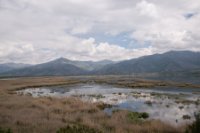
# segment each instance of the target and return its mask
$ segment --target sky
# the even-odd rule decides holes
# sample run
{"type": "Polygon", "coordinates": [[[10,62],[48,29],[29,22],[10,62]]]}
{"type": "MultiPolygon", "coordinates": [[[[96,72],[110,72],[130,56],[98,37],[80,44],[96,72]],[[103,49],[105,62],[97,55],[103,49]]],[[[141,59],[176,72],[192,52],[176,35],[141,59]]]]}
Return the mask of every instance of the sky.
{"type": "Polygon", "coordinates": [[[67,58],[73,60],[90,60],[95,61],[107,59],[116,61],[140,57],[141,56],[154,54],[174,50],[183,50],[200,51],[200,0],[0,0],[0,63],[10,62],[36,64],[46,62],[61,57],[67,58]]]}

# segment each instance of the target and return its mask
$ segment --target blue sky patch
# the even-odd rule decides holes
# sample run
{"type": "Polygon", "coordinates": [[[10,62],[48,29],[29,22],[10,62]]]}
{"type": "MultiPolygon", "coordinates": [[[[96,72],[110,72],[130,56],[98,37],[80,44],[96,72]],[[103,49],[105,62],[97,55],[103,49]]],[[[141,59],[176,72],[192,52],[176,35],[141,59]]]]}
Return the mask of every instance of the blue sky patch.
{"type": "Polygon", "coordinates": [[[142,48],[150,46],[150,44],[151,43],[147,42],[146,43],[141,45],[141,44],[138,43],[136,39],[130,38],[130,36],[131,32],[124,32],[114,36],[112,35],[100,33],[92,33],[81,35],[77,35],[78,37],[85,38],[89,38],[91,37],[96,39],[94,40],[98,43],[105,42],[109,42],[107,43],[117,45],[128,49],[133,49],[142,48]]]}

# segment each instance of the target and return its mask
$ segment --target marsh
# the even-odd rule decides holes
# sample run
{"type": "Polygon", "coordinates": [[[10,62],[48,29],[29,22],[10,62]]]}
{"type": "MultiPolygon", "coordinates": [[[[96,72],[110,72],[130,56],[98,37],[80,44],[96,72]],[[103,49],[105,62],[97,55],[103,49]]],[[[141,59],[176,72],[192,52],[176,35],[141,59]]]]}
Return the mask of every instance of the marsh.
{"type": "Polygon", "coordinates": [[[33,97],[55,97],[59,98],[68,97],[72,97],[79,98],[84,101],[93,103],[96,102],[101,102],[112,105],[112,107],[105,108],[104,110],[108,115],[112,115],[112,112],[116,110],[124,110],[142,112],[146,112],[150,114],[150,119],[156,119],[173,124],[174,125],[178,125],[187,123],[191,123],[194,119],[194,114],[200,110],[200,90],[193,88],[187,88],[167,87],[163,88],[159,87],[155,88],[136,88],[120,87],[116,87],[111,85],[101,84],[94,84],[85,83],[87,84],[68,85],[48,87],[27,88],[16,92],[19,94],[29,95],[33,97]],[[187,118],[184,116],[188,116],[187,118]]]}

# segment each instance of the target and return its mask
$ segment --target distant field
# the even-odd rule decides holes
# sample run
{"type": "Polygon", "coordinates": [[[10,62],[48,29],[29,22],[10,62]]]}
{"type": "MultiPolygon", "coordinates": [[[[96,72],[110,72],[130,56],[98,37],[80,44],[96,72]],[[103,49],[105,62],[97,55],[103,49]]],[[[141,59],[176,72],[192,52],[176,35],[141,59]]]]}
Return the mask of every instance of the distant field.
{"type": "Polygon", "coordinates": [[[48,97],[34,98],[30,96],[19,96],[14,91],[28,87],[36,87],[58,85],[69,85],[81,83],[88,83],[109,84],[119,86],[124,86],[132,88],[144,88],[155,87],[159,86],[162,87],[169,86],[190,87],[194,87],[198,88],[200,86],[189,84],[177,83],[158,81],[150,81],[138,79],[128,76],[75,76],[73,77],[44,77],[4,79],[0,79],[0,127],[4,129],[10,128],[13,132],[20,133],[54,133],[59,130],[59,129],[68,125],[72,126],[74,125],[78,126],[82,125],[89,129],[95,129],[96,132],[116,133],[129,132],[165,132],[167,133],[184,132],[186,126],[182,125],[178,127],[174,127],[166,123],[164,123],[158,120],[141,120],[137,121],[129,120],[136,114],[131,114],[127,111],[119,111],[115,112],[112,116],[109,116],[102,111],[102,108],[107,105],[100,103],[93,103],[84,102],[76,98],[56,98],[48,97]]]}

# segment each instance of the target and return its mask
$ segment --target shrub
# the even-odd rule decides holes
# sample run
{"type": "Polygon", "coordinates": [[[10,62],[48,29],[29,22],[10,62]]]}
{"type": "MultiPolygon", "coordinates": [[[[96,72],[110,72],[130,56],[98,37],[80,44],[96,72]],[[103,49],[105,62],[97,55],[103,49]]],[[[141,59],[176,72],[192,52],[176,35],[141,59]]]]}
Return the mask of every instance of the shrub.
{"type": "Polygon", "coordinates": [[[67,127],[61,128],[55,133],[102,133],[102,132],[96,129],[92,128],[82,125],[76,125],[70,126],[68,125],[67,127]]]}
{"type": "Polygon", "coordinates": [[[141,113],[139,114],[141,114],[141,118],[146,119],[149,117],[149,114],[145,112],[141,113]]]}
{"type": "Polygon", "coordinates": [[[145,112],[140,113],[138,112],[129,112],[127,116],[128,119],[135,122],[140,120],[143,119],[147,119],[149,116],[149,114],[145,112]]]}
{"type": "Polygon", "coordinates": [[[97,106],[100,110],[104,110],[106,108],[112,108],[112,105],[104,103],[100,103],[102,104],[98,104],[97,106]]]}
{"type": "Polygon", "coordinates": [[[0,126],[0,133],[12,133],[11,129],[10,128],[6,129],[2,129],[0,126]]]}
{"type": "Polygon", "coordinates": [[[195,120],[196,118],[195,122],[192,122],[194,123],[189,126],[188,127],[185,132],[186,133],[200,133],[200,113],[196,114],[195,115],[195,120]]]}
{"type": "Polygon", "coordinates": [[[192,118],[188,115],[183,115],[182,118],[185,119],[183,120],[190,119],[192,118]]]}
{"type": "Polygon", "coordinates": [[[112,112],[113,114],[119,112],[121,110],[119,109],[116,109],[112,110],[112,112]]]}
{"type": "Polygon", "coordinates": [[[101,94],[97,94],[99,95],[91,94],[93,95],[88,95],[89,97],[93,97],[97,99],[105,98],[106,97],[101,94]]]}
{"type": "Polygon", "coordinates": [[[152,102],[150,101],[145,101],[145,105],[146,104],[150,106],[152,106],[152,102]]]}

